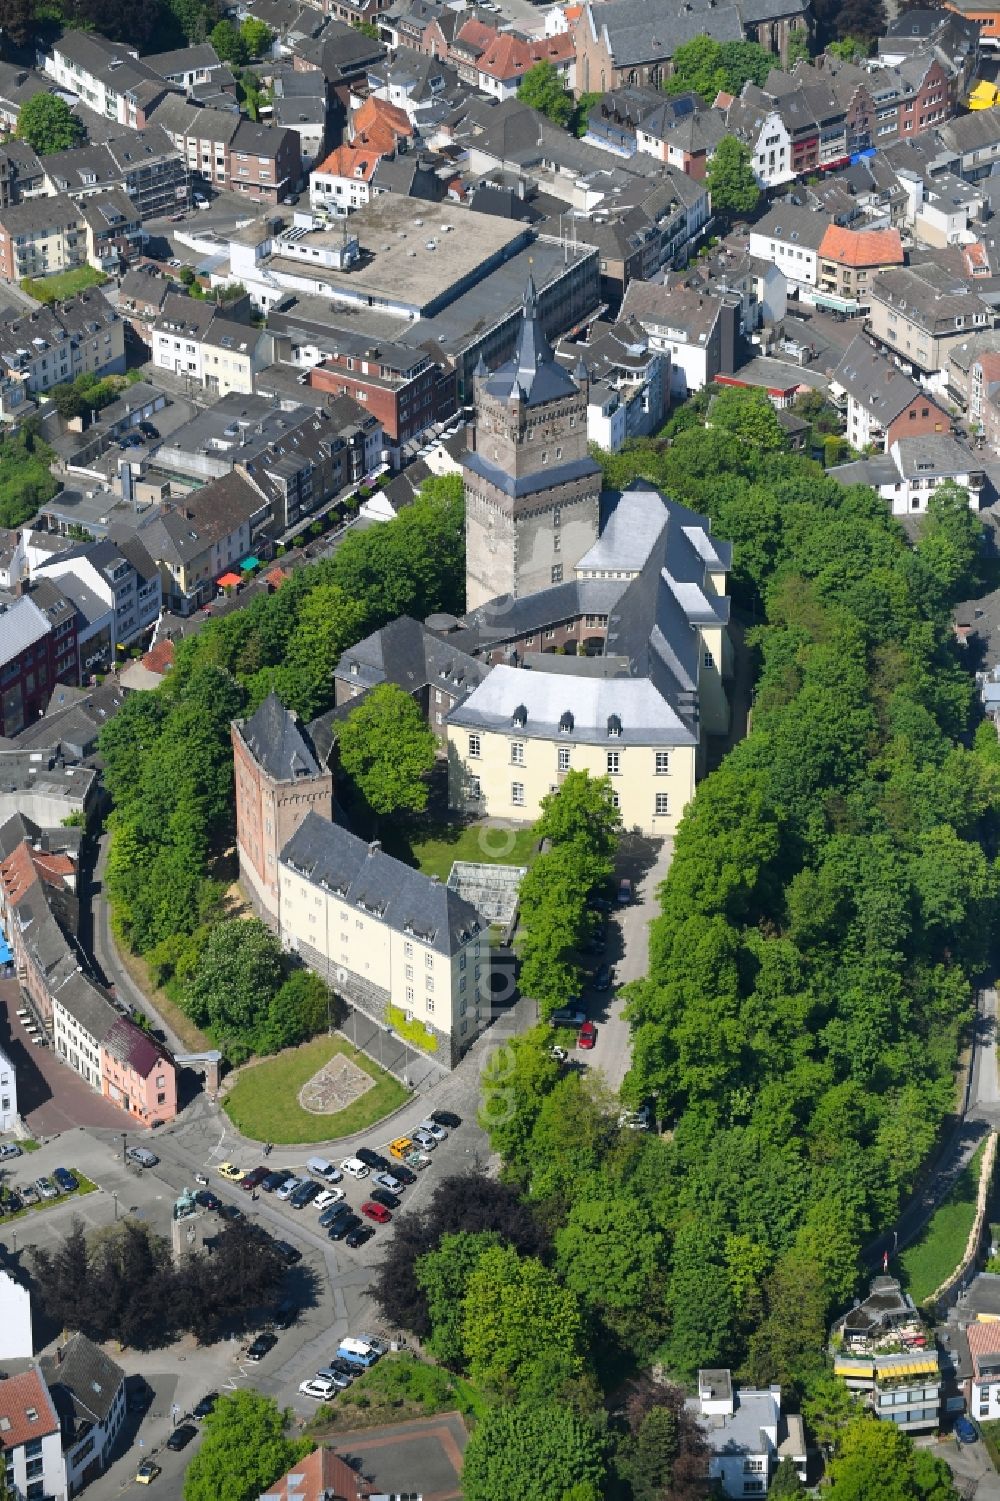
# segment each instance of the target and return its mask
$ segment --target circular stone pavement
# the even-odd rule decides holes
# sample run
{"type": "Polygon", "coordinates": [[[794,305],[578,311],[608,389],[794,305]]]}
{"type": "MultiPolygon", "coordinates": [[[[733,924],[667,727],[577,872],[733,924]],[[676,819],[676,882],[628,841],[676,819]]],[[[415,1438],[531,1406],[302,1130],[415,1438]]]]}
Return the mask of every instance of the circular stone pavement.
{"type": "Polygon", "coordinates": [[[333,1057],[306,1082],[299,1091],[298,1100],[303,1109],[316,1114],[331,1114],[344,1109],[374,1087],[375,1080],[345,1054],[339,1053],[333,1057]]]}

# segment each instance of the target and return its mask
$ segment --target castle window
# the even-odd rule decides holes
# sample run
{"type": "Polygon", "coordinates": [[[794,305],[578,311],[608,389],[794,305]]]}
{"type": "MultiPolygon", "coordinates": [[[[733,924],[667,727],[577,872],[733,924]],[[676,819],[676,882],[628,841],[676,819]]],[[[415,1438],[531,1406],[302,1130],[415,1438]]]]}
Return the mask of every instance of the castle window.
{"type": "Polygon", "coordinates": [[[557,768],[560,773],[570,771],[570,749],[567,747],[559,747],[557,753],[557,768]]]}
{"type": "Polygon", "coordinates": [[[551,582],[553,585],[562,583],[563,579],[563,569],[561,564],[553,566],[551,570],[551,582]]]}
{"type": "Polygon", "coordinates": [[[524,745],[520,742],[513,742],[511,745],[511,764],[520,766],[524,765],[524,745]]]}
{"type": "Polygon", "coordinates": [[[560,718],[559,729],[561,733],[572,733],[574,726],[574,717],[571,711],[565,711],[560,718]]]}
{"type": "Polygon", "coordinates": [[[665,775],[669,773],[669,753],[664,751],[659,751],[655,753],[655,771],[657,775],[665,775]]]}
{"type": "Polygon", "coordinates": [[[658,793],[655,797],[655,812],[656,816],[664,816],[669,814],[669,795],[665,793],[658,793]]]}
{"type": "Polygon", "coordinates": [[[525,801],[524,792],[524,784],[519,782],[514,782],[511,786],[511,800],[513,805],[518,806],[523,806],[525,801]]]}
{"type": "Polygon", "coordinates": [[[616,776],[620,774],[620,753],[616,751],[607,753],[607,774],[611,776],[616,776]]]}
{"type": "Polygon", "coordinates": [[[515,728],[524,729],[526,726],[528,716],[526,707],[522,704],[515,708],[512,718],[512,723],[515,728]]]}
{"type": "Polygon", "coordinates": [[[612,715],[608,717],[607,726],[608,738],[620,738],[622,733],[622,725],[619,716],[612,715]]]}
{"type": "Polygon", "coordinates": [[[553,526],[557,527],[561,525],[561,507],[554,507],[552,520],[553,526]]]}
{"type": "Polygon", "coordinates": [[[477,734],[470,734],[468,738],[468,754],[470,758],[479,758],[481,753],[481,747],[480,736],[477,734]]]}

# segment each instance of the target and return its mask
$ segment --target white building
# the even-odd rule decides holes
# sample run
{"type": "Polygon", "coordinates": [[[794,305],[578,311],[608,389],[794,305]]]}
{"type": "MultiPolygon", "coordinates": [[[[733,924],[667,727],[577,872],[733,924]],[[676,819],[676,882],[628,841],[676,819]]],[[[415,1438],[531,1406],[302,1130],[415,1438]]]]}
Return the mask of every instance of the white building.
{"type": "Polygon", "coordinates": [[[687,1404],[698,1416],[710,1449],[709,1478],[719,1481],[726,1497],[739,1501],[743,1498],[766,1496],[774,1471],[785,1457],[791,1457],[803,1482],[806,1477],[806,1445],[801,1416],[782,1414],[780,1385],[764,1390],[734,1390],[729,1369],[705,1369],[698,1372],[698,1397],[687,1404]]]}
{"type": "Polygon", "coordinates": [[[490,1021],[491,969],[489,927],[476,910],[448,887],[385,854],[377,842],[370,845],[311,811],[282,850],[279,860],[279,929],[282,942],[328,981],[337,993],[382,1025],[390,1025],[446,1067],[452,1066],[490,1021]]]}
{"type": "Polygon", "coordinates": [[[107,541],[79,545],[43,562],[37,570],[36,577],[60,580],[73,575],[98,599],[105,603],[110,611],[111,649],[113,654],[119,645],[129,645],[157,622],[161,609],[162,591],[159,570],[140,541],[133,537],[119,546],[107,541]]]}
{"type": "Polygon", "coordinates": [[[264,365],[262,330],[230,318],[214,304],[171,293],[165,299],[162,311],[153,327],[153,358],[156,366],[183,375],[215,396],[225,396],[231,393],[253,394],[255,375],[264,365]]]}
{"type": "Polygon", "coordinates": [[[789,291],[817,287],[819,280],[819,249],[829,221],[821,214],[783,202],[773,207],[749,232],[749,255],[774,263],[785,275],[789,291]]]}
{"type": "Polygon", "coordinates": [[[5,1460],[8,1485],[16,1496],[27,1501],[67,1501],[67,1478],[62,1446],[60,1420],[40,1368],[32,1364],[26,1371],[6,1377],[0,1384],[0,1442],[5,1460]]]}
{"type": "Polygon", "coordinates": [[[41,1368],[61,1421],[63,1450],[69,1493],[73,1496],[102,1473],[110,1460],[113,1448],[126,1416],[126,1383],[124,1371],[97,1345],[80,1333],[76,1333],[51,1356],[42,1359],[41,1368]]]}
{"type": "Polygon", "coordinates": [[[30,1359],[33,1353],[33,1337],[30,1293],[28,1288],[5,1271],[0,1271],[0,1360],[30,1359]]]}
{"type": "Polygon", "coordinates": [[[18,1106],[16,1073],[13,1065],[5,1053],[0,1050],[0,1132],[6,1133],[14,1130],[18,1121],[18,1106]]]}
{"type": "Polygon", "coordinates": [[[963,441],[945,433],[901,438],[892,443],[888,453],[830,469],[830,475],[845,484],[868,484],[890,503],[894,516],[926,514],[930,498],[941,484],[951,483],[965,491],[971,510],[980,510],[987,477],[975,455],[963,441]]]}

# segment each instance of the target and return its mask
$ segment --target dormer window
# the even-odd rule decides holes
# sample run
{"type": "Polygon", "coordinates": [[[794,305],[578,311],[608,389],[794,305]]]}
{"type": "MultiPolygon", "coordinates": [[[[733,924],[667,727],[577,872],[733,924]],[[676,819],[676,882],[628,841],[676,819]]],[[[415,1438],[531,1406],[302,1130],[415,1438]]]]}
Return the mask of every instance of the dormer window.
{"type": "Polygon", "coordinates": [[[608,717],[607,726],[608,738],[620,738],[622,733],[622,725],[619,716],[612,715],[608,717]]]}
{"type": "Polygon", "coordinates": [[[574,726],[574,716],[569,710],[562,714],[559,724],[560,733],[572,733],[574,726]]]}
{"type": "Polygon", "coordinates": [[[512,723],[515,728],[522,729],[526,728],[527,718],[527,708],[522,704],[517,707],[514,712],[512,718],[512,723]]]}

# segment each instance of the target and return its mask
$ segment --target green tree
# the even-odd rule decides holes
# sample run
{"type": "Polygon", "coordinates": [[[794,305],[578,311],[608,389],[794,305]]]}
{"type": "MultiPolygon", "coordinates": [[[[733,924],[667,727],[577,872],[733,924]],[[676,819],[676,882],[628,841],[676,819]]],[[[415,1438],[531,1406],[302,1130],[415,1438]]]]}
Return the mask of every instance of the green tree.
{"type": "Polygon", "coordinates": [[[787,65],[790,71],[800,61],[809,61],[811,53],[809,33],[806,27],[796,26],[791,29],[788,37],[787,52],[787,65]]]}
{"type": "Polygon", "coordinates": [[[264,22],[252,17],[247,17],[240,25],[239,33],[249,56],[255,58],[269,57],[274,38],[272,31],[264,22]]]}
{"type": "MultiPolygon", "coordinates": [[[[590,1423],[578,1417],[568,1406],[549,1401],[518,1406],[491,1406],[471,1433],[463,1461],[462,1484],[466,1501],[572,1501],[581,1501],[580,1487],[591,1487],[582,1496],[595,1499],[603,1493],[604,1471],[599,1435],[590,1423]]],[[[185,1501],[203,1501],[200,1497],[185,1497],[185,1501]]]]}
{"type": "Polygon", "coordinates": [[[788,1501],[788,1498],[806,1498],[807,1491],[799,1476],[794,1461],[787,1456],[779,1465],[768,1489],[768,1501],[788,1501]]]}
{"type": "Polygon", "coordinates": [[[250,1391],[238,1391],[220,1399],[203,1423],[204,1438],[200,1448],[188,1466],[184,1479],[184,1501],[254,1501],[313,1447],[309,1439],[289,1440],[284,1435],[290,1414],[281,1411],[273,1400],[250,1391]]]}
{"type": "Polygon", "coordinates": [[[730,217],[748,215],[755,211],[760,200],[760,188],[754,173],[752,154],[749,148],[734,136],[724,136],[718,145],[708,164],[707,183],[713,212],[730,217]]]}
{"type": "Polygon", "coordinates": [[[196,973],[183,996],[184,1009],[199,1026],[203,1027],[232,1061],[243,1062],[266,1037],[271,1005],[284,980],[284,961],[278,942],[262,921],[237,919],[219,922],[209,936],[196,973]]]}
{"type": "Polygon", "coordinates": [[[542,1026],[512,1038],[488,1054],[482,1076],[482,1100],[479,1115],[481,1125],[489,1133],[491,1150],[500,1155],[511,1168],[525,1172],[529,1161],[531,1135],[544,1099],[554,1088],[561,1076],[560,1065],[551,1057],[551,1033],[548,1027],[542,1026]]]}
{"type": "Polygon", "coordinates": [[[915,1450],[912,1440],[894,1425],[864,1414],[851,1420],[840,1435],[835,1459],[830,1463],[831,1494],[838,1501],[957,1501],[957,1494],[944,1461],[924,1451],[915,1450]]]}
{"type": "Polygon", "coordinates": [[[255,1052],[270,1053],[293,1046],[326,1029],[333,1015],[331,992],[319,975],[304,969],[296,969],[283,981],[268,1005],[266,1017],[258,1027],[255,1037],[255,1052]]]}
{"type": "Polygon", "coordinates": [[[738,96],[748,80],[762,87],[778,59],[757,43],[747,42],[719,43],[706,36],[698,36],[676,48],[672,60],[674,71],[663,87],[672,95],[693,91],[699,94],[710,105],[721,90],[738,96]]]}
{"type": "Polygon", "coordinates": [[[427,778],[435,762],[436,741],[413,700],[404,690],[391,683],[376,686],[347,717],[340,729],[340,764],[377,817],[406,810],[419,811],[426,807],[428,794],[427,778]]]}
{"type": "Polygon", "coordinates": [[[573,97],[566,88],[558,71],[552,63],[542,61],[525,71],[518,88],[518,99],[527,105],[540,111],[555,124],[566,127],[575,111],[573,97]]]}
{"type": "Polygon", "coordinates": [[[764,390],[757,388],[734,388],[723,389],[712,401],[709,420],[712,426],[722,428],[744,443],[749,444],[762,453],[785,451],[787,444],[774,407],[764,390]]]}
{"type": "Polygon", "coordinates": [[[670,1492],[674,1469],[680,1450],[677,1416],[670,1406],[653,1406],[641,1421],[624,1466],[629,1479],[633,1501],[659,1501],[670,1492]]]}
{"type": "Polygon", "coordinates": [[[853,63],[863,62],[869,55],[870,51],[869,43],[863,38],[848,35],[839,40],[833,40],[827,43],[826,49],[831,55],[853,63]]]}
{"type": "Polygon", "coordinates": [[[555,1268],[566,1286],[625,1340],[631,1349],[647,1344],[663,1321],[665,1247],[646,1206],[634,1196],[623,1196],[612,1198],[582,1198],[571,1207],[566,1224],[555,1233],[555,1268]]]}
{"type": "MultiPolygon", "coordinates": [[[[610,779],[606,777],[593,778],[587,771],[570,770],[557,790],[546,794],[540,805],[541,811],[533,832],[539,841],[548,840],[554,845],[571,843],[584,849],[588,858],[602,866],[609,865],[615,854],[622,825],[621,815],[614,803],[614,795],[610,779]]],[[[597,885],[597,875],[590,884],[597,885]]]]}
{"type": "Polygon", "coordinates": [[[589,91],[583,93],[577,98],[570,127],[575,135],[580,138],[584,137],[588,132],[590,111],[598,104],[602,97],[601,91],[589,91]]]}
{"type": "Polygon", "coordinates": [[[85,137],[85,129],[79,118],[73,114],[64,100],[55,95],[42,92],[35,95],[21,106],[18,117],[17,134],[41,156],[69,149],[82,143],[85,137]]]}
{"type": "Polygon", "coordinates": [[[500,1235],[489,1231],[476,1233],[462,1232],[444,1235],[435,1250],[417,1259],[415,1266],[416,1278],[425,1295],[432,1328],[428,1346],[435,1357],[452,1369],[461,1369],[464,1359],[464,1302],[470,1277],[486,1250],[501,1244],[500,1235]]]}
{"type": "Polygon", "coordinates": [[[538,1259],[520,1256],[512,1247],[496,1246],[485,1249],[467,1279],[463,1308],[463,1350],[473,1382],[507,1397],[525,1389],[532,1373],[544,1364],[546,1371],[556,1370],[566,1380],[583,1373],[583,1331],[577,1300],[538,1259]]]}
{"type": "Polygon", "coordinates": [[[921,572],[942,604],[949,604],[969,594],[975,585],[977,562],[982,546],[983,526],[970,507],[968,494],[964,488],[952,482],[946,482],[935,489],[928,500],[927,512],[921,524],[916,553],[921,572]]]}
{"type": "Polygon", "coordinates": [[[248,50],[245,40],[240,31],[231,21],[222,18],[212,29],[209,39],[217,54],[222,61],[241,66],[248,62],[248,50]]]}

